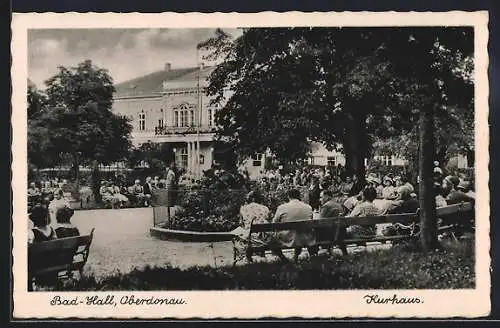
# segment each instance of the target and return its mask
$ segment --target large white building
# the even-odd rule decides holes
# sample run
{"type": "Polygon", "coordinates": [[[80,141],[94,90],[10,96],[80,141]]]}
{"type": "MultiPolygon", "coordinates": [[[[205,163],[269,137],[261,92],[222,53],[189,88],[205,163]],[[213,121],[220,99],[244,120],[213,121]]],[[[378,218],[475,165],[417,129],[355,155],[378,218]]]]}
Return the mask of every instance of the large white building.
{"type": "MultiPolygon", "coordinates": [[[[195,175],[211,167],[216,157],[216,150],[214,146],[215,128],[215,114],[218,110],[217,106],[210,105],[210,99],[205,94],[204,90],[207,85],[207,79],[214,67],[204,67],[172,68],[170,63],[166,63],[162,70],[115,85],[114,112],[129,117],[132,121],[133,128],[132,139],[133,145],[139,145],[146,142],[161,143],[168,143],[174,155],[176,165],[195,175]]],[[[263,168],[263,163],[259,170],[263,168]]]]}

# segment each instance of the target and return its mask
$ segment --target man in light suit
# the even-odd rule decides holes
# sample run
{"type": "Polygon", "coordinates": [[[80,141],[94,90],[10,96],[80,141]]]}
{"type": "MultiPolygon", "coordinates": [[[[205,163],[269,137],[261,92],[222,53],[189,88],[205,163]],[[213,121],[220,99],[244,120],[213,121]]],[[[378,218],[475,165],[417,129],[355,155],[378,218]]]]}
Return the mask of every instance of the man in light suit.
{"type": "MultiPolygon", "coordinates": [[[[273,221],[274,223],[285,222],[309,220],[313,220],[313,211],[311,206],[305,203],[300,200],[300,194],[299,190],[293,188],[288,191],[288,202],[279,206],[276,211],[273,221]]],[[[313,255],[317,254],[317,246],[315,246],[315,236],[313,231],[280,231],[277,235],[277,240],[282,246],[296,249],[295,250],[294,259],[296,262],[300,253],[301,253],[302,247],[308,247],[309,254],[313,255]]],[[[281,259],[285,259],[280,249],[276,249],[275,252],[281,259]]]]}

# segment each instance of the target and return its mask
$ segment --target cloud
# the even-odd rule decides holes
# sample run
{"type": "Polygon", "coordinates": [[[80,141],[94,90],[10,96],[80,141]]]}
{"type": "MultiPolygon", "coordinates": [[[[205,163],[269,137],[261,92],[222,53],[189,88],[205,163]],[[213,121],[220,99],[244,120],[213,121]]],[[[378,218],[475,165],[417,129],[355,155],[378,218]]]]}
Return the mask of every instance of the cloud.
{"type": "MultiPolygon", "coordinates": [[[[43,88],[43,81],[56,74],[58,66],[73,67],[85,59],[91,59],[96,66],[108,69],[115,82],[120,82],[153,72],[162,69],[166,62],[170,62],[173,68],[193,66],[197,64],[196,46],[200,41],[205,40],[213,34],[213,29],[90,29],[82,30],[69,29],[67,30],[40,30],[30,31],[28,49],[29,54],[28,67],[29,78],[38,86],[43,88]]],[[[242,32],[233,28],[229,32],[238,37],[242,32]]]]}

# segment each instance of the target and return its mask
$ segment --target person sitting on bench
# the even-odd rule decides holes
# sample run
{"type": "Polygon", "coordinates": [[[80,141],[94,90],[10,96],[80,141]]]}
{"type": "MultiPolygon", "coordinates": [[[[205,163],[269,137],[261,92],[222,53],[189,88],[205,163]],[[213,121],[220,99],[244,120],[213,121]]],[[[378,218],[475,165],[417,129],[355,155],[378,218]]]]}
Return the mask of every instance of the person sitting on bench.
{"type": "MultiPolygon", "coordinates": [[[[380,209],[376,207],[373,203],[377,196],[376,190],[372,187],[365,187],[362,192],[362,201],[356,205],[352,211],[345,217],[357,217],[372,216],[376,216],[380,215],[380,209]]],[[[359,237],[373,237],[376,233],[376,225],[354,225],[348,227],[346,230],[348,238],[359,237]]]]}
{"type": "MultiPolygon", "coordinates": [[[[326,218],[330,218],[341,217],[345,216],[348,211],[346,207],[334,200],[333,191],[327,189],[322,191],[320,195],[320,200],[322,204],[319,217],[322,219],[326,218]]],[[[335,226],[331,229],[318,231],[316,237],[318,240],[331,239],[331,236],[335,236],[335,241],[345,238],[346,230],[347,229],[335,226]]],[[[341,246],[341,250],[344,255],[348,253],[345,245],[341,246]]]]}
{"type": "Polygon", "coordinates": [[[32,210],[30,215],[30,219],[33,223],[34,226],[32,230],[33,232],[33,240],[28,242],[35,243],[44,242],[56,239],[57,235],[52,227],[49,223],[49,216],[48,209],[41,205],[36,205],[32,210]]]}
{"type": "MultiPolygon", "coordinates": [[[[250,191],[246,197],[246,203],[241,206],[239,215],[241,220],[239,226],[231,232],[238,236],[239,240],[235,244],[235,252],[243,254],[246,249],[246,243],[250,242],[248,239],[247,241],[252,224],[268,223],[270,218],[270,212],[267,206],[263,205],[263,200],[261,194],[257,191],[250,191]]],[[[266,244],[269,240],[269,233],[260,233],[257,235],[253,235],[251,241],[253,244],[266,244]]],[[[248,254],[246,254],[247,260],[252,261],[248,254]]],[[[266,256],[262,252],[261,256],[266,256]]]]}
{"type": "Polygon", "coordinates": [[[57,221],[57,225],[55,231],[58,238],[63,238],[80,236],[80,233],[77,227],[72,224],[70,220],[74,213],[73,209],[65,207],[58,210],[56,216],[57,221]]]}
{"type": "MultiPolygon", "coordinates": [[[[287,260],[282,253],[281,248],[294,248],[294,260],[297,261],[302,249],[302,247],[307,246],[310,255],[316,255],[318,250],[316,243],[315,236],[313,231],[282,231],[278,232],[276,241],[282,246],[273,248],[273,252],[283,260],[287,260]]],[[[280,205],[277,209],[273,219],[273,223],[285,222],[309,220],[313,220],[313,211],[311,206],[305,203],[300,200],[300,190],[293,188],[286,192],[289,200],[287,203],[280,205]]]]}

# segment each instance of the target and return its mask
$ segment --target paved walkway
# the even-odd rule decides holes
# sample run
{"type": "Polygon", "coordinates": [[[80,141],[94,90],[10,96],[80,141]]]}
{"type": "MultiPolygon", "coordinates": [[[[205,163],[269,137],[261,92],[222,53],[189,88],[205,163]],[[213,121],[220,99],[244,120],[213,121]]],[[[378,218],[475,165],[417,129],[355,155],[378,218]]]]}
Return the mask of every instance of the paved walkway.
{"type": "Polygon", "coordinates": [[[152,208],[132,208],[134,209],[96,210],[87,210],[75,211],[72,221],[80,230],[81,234],[87,234],[95,227],[94,237],[85,271],[91,272],[97,277],[105,276],[117,271],[124,272],[129,272],[135,267],[141,268],[147,265],[156,266],[164,266],[168,264],[181,268],[197,265],[215,265],[219,266],[232,264],[232,243],[228,242],[216,243],[188,243],[157,240],[149,235],[149,230],[153,223],[153,213],[152,208]]]}

